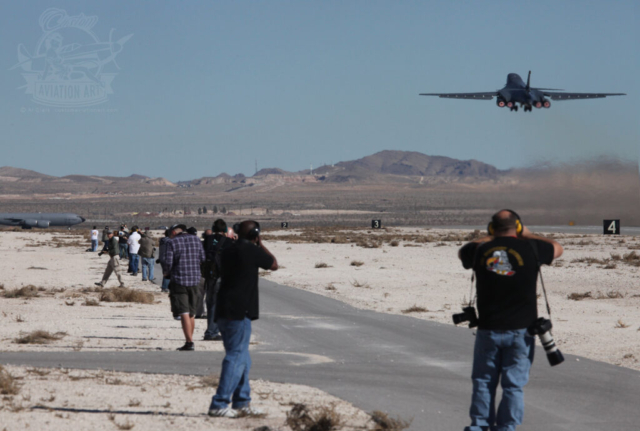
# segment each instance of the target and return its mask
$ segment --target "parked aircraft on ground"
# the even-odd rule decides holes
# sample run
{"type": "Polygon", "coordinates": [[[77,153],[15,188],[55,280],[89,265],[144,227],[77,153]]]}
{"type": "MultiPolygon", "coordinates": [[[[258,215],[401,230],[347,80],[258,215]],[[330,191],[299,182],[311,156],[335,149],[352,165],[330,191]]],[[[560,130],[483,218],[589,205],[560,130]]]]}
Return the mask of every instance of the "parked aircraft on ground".
{"type": "Polygon", "coordinates": [[[0,225],[11,226],[20,226],[24,229],[39,228],[45,228],[57,226],[68,227],[84,222],[85,218],[72,213],[0,213],[0,225]]]}

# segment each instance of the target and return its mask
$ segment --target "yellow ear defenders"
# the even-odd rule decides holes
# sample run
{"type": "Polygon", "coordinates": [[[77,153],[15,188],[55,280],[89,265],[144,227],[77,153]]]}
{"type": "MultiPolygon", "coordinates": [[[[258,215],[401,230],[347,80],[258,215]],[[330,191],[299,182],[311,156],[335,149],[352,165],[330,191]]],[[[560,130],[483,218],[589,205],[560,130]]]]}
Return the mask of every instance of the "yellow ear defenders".
{"type": "Polygon", "coordinates": [[[515,211],[508,209],[498,211],[492,218],[492,221],[488,224],[487,228],[487,232],[491,235],[493,236],[495,232],[493,224],[495,218],[498,213],[502,211],[508,211],[516,217],[516,231],[517,235],[521,234],[523,230],[523,225],[520,217],[515,211]]]}

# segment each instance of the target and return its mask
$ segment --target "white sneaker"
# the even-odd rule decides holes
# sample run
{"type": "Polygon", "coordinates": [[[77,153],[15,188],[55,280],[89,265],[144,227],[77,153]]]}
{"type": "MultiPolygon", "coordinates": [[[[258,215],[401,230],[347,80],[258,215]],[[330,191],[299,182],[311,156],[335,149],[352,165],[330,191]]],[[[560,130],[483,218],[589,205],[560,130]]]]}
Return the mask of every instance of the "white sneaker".
{"type": "Polygon", "coordinates": [[[238,413],[242,415],[249,416],[256,416],[265,415],[265,414],[264,410],[257,408],[253,407],[249,405],[236,410],[238,413]]]}
{"type": "Polygon", "coordinates": [[[208,411],[208,415],[214,417],[236,418],[238,416],[238,412],[230,407],[227,407],[223,409],[211,409],[208,411]]]}

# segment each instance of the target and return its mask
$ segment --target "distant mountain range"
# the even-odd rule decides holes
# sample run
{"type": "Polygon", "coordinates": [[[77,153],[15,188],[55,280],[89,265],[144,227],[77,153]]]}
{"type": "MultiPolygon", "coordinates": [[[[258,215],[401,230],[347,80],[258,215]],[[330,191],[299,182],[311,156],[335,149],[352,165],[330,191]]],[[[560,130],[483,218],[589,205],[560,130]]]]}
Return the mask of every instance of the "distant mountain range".
{"type": "Polygon", "coordinates": [[[290,172],[277,168],[265,168],[250,177],[241,174],[231,175],[222,173],[214,177],[206,177],[173,183],[163,178],[153,178],[136,174],[126,177],[77,175],[70,175],[59,177],[48,175],[25,169],[6,167],[0,167],[0,183],[36,183],[53,185],[100,186],[120,186],[128,188],[136,186],[192,187],[235,183],[250,184],[279,181],[291,182],[362,183],[394,183],[403,182],[428,184],[433,183],[496,180],[508,171],[501,171],[491,165],[474,160],[460,160],[439,156],[430,156],[417,152],[395,151],[382,151],[363,158],[319,167],[312,172],[308,169],[296,172],[290,172]]]}
{"type": "Polygon", "coordinates": [[[94,185],[123,184],[144,184],[162,186],[174,186],[176,185],[163,178],[152,178],[136,174],[126,177],[97,176],[77,175],[71,175],[60,177],[52,176],[25,169],[9,167],[0,167],[0,183],[62,183],[94,185]]]}

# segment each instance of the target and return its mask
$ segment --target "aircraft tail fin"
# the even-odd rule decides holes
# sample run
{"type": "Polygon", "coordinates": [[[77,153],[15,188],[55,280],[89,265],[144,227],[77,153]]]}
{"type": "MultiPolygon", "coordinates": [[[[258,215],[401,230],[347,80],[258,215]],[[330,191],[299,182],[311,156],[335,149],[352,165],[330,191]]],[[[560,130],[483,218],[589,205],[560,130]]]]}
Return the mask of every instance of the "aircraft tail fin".
{"type": "Polygon", "coordinates": [[[530,89],[530,83],[531,71],[529,71],[528,76],[527,82],[526,85],[526,90],[529,91],[530,89]]]}

